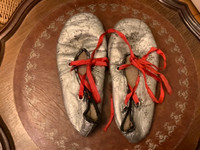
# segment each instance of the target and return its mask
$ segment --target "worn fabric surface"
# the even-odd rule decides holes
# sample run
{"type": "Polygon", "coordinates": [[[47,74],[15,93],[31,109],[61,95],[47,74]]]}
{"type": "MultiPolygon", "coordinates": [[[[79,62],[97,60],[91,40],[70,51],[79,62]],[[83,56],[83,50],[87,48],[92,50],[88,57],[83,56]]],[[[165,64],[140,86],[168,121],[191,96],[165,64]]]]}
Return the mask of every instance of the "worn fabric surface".
{"type": "MultiPolygon", "coordinates": [[[[57,63],[61,82],[62,86],[63,96],[68,116],[77,131],[78,131],[83,135],[88,135],[95,125],[85,120],[83,114],[87,107],[86,101],[79,99],[79,92],[80,82],[77,78],[75,71],[70,71],[71,67],[69,64],[72,60],[73,62],[75,57],[80,50],[80,49],[85,48],[91,54],[95,48],[97,44],[99,37],[104,31],[103,27],[101,23],[98,18],[91,14],[87,13],[82,13],[74,16],[69,19],[64,26],[59,38],[57,48],[57,63]]],[[[105,67],[95,66],[92,71],[93,76],[96,83],[97,88],[102,100],[98,105],[99,109],[101,109],[101,105],[103,100],[103,93],[104,77],[105,67]]],[[[104,38],[104,41],[99,49],[95,52],[95,58],[106,57],[107,51],[106,53],[107,48],[106,41],[104,38]]]]}
{"type": "MultiPolygon", "coordinates": [[[[112,81],[113,93],[113,97],[115,113],[115,120],[117,125],[119,129],[126,114],[124,101],[126,97],[128,90],[127,80],[125,75],[124,70],[118,70],[117,68],[124,63],[127,55],[130,54],[129,49],[125,42],[121,38],[115,34],[112,34],[109,43],[108,51],[110,63],[110,69],[112,81]]],[[[133,119],[136,129],[132,132],[129,133],[121,132],[126,136],[129,141],[134,143],[139,141],[147,135],[149,131],[151,126],[154,109],[154,103],[147,92],[145,87],[143,75],[139,71],[140,81],[136,93],[140,101],[140,105],[137,109],[134,105],[132,108],[133,119]]],[[[151,47],[156,47],[156,42],[155,44],[154,38],[148,26],[143,22],[137,19],[124,19],[116,23],[115,28],[123,33],[127,38],[130,44],[135,55],[141,57],[149,51],[151,47]]],[[[147,76],[147,84],[155,95],[156,81],[151,77],[147,76]]],[[[147,60],[155,65],[158,65],[158,56],[156,53],[152,53],[147,60]]]]}

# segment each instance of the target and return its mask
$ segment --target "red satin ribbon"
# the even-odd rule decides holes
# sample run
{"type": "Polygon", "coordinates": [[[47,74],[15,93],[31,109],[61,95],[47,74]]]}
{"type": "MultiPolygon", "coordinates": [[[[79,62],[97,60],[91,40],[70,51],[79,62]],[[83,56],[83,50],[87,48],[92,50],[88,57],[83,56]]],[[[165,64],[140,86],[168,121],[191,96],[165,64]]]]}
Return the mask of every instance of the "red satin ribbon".
{"type": "MultiPolygon", "coordinates": [[[[105,35],[109,33],[117,32],[121,33],[120,32],[114,29],[109,29],[101,35],[99,39],[96,47],[93,51],[91,55],[91,58],[86,60],[82,60],[72,61],[70,64],[70,66],[73,66],[71,70],[72,70],[77,67],[82,65],[86,65],[87,66],[86,68],[86,76],[82,77],[82,81],[80,85],[79,96],[81,98],[82,98],[84,90],[84,86],[88,88],[92,94],[96,103],[100,103],[101,101],[101,99],[97,89],[96,86],[95,82],[92,75],[91,68],[94,66],[108,66],[108,59],[107,57],[101,58],[94,58],[95,53],[96,51],[101,45],[103,41],[105,35]],[[87,84],[86,77],[87,76],[88,81],[89,83],[87,87],[86,84],[87,84]]],[[[81,78],[80,74],[79,77],[81,78]]]]}
{"type": "MultiPolygon", "coordinates": [[[[91,58],[86,60],[81,60],[73,61],[69,64],[74,67],[72,67],[71,71],[72,70],[76,67],[83,65],[86,65],[86,74],[84,75],[80,75],[79,73],[79,77],[81,81],[79,93],[79,97],[82,98],[85,86],[92,94],[96,103],[100,103],[101,99],[97,89],[96,86],[95,82],[92,75],[91,68],[94,66],[107,66],[108,64],[108,60],[106,57],[102,58],[94,58],[95,53],[102,43],[105,35],[109,33],[116,33],[122,38],[129,48],[130,52],[130,64],[124,64],[119,67],[119,71],[120,70],[124,69],[132,65],[142,72],[144,78],[145,84],[145,86],[149,95],[154,102],[158,103],[162,103],[164,98],[164,94],[163,83],[166,88],[168,93],[171,94],[172,90],[167,80],[163,74],[159,72],[158,71],[158,70],[162,70],[166,68],[166,59],[165,55],[160,49],[153,47],[150,49],[148,53],[141,58],[137,58],[135,57],[130,45],[124,34],[123,35],[120,31],[113,29],[108,29],[106,32],[101,35],[98,42],[96,47],[92,53],[91,58]],[[159,83],[160,87],[160,94],[159,99],[157,99],[149,87],[147,83],[146,75],[150,76],[156,80],[159,83]],[[148,57],[152,52],[155,52],[163,58],[164,62],[163,68],[159,68],[146,60],[148,57]],[[88,82],[86,79],[87,76],[88,82]]],[[[138,75],[135,86],[132,88],[129,84],[130,93],[128,93],[125,99],[125,104],[127,104],[131,97],[132,97],[136,105],[139,101],[137,96],[135,92],[138,86],[140,79],[138,75]]],[[[113,101],[111,97],[111,111],[110,120],[104,129],[106,131],[113,119],[114,115],[113,101]]]]}
{"type": "Polygon", "coordinates": [[[114,117],[114,110],[113,99],[111,95],[110,104],[110,117],[109,121],[105,127],[104,130],[106,132],[112,121],[114,117]]]}
{"type": "MultiPolygon", "coordinates": [[[[149,95],[154,102],[158,103],[162,103],[164,98],[164,94],[163,83],[166,88],[168,93],[171,94],[172,92],[172,90],[170,86],[168,81],[163,74],[157,71],[158,70],[162,70],[166,68],[166,58],[164,54],[160,49],[152,47],[148,53],[141,58],[136,58],[135,56],[133,59],[131,55],[130,60],[130,64],[125,64],[120,66],[119,69],[120,70],[124,69],[132,65],[142,72],[144,78],[145,84],[145,86],[149,95]],[[155,79],[159,84],[160,86],[160,95],[158,99],[155,96],[149,87],[147,83],[146,75],[148,75],[155,79]],[[152,52],[157,52],[157,54],[161,55],[164,61],[164,64],[162,68],[158,68],[158,67],[151,63],[146,60],[148,57],[152,52]]],[[[137,96],[135,93],[135,91],[138,85],[140,83],[136,81],[135,87],[133,89],[135,89],[134,92],[132,89],[131,91],[132,94],[130,95],[133,95],[133,99],[135,98],[136,105],[138,103],[137,96]]],[[[127,104],[127,99],[126,97],[125,104],[127,104]]],[[[129,86],[129,90],[131,88],[133,88],[129,86]]],[[[140,78],[139,75],[138,78],[140,78]]]]}
{"type": "MultiPolygon", "coordinates": [[[[89,89],[92,94],[96,103],[100,103],[101,101],[101,99],[97,89],[96,86],[95,82],[92,75],[91,68],[94,66],[107,66],[108,64],[108,59],[107,57],[101,58],[94,58],[95,53],[96,51],[101,45],[103,41],[104,37],[106,34],[115,32],[119,34],[121,33],[123,35],[122,33],[114,29],[109,29],[101,35],[99,39],[96,47],[93,51],[91,55],[91,58],[86,60],[82,60],[72,61],[70,64],[70,66],[73,66],[71,70],[72,70],[77,67],[82,65],[86,65],[86,74],[88,81],[89,82],[88,87],[85,85],[87,84],[86,77],[82,77],[82,81],[80,85],[79,96],[81,98],[82,98],[84,89],[84,85],[86,87],[89,89]]],[[[79,77],[81,78],[80,74],[79,77]]],[[[128,45],[128,40],[127,43],[128,45]]]]}
{"type": "Polygon", "coordinates": [[[96,51],[101,45],[103,41],[103,39],[105,35],[105,33],[100,36],[98,43],[96,47],[93,51],[91,55],[91,58],[86,60],[82,60],[72,61],[70,64],[70,66],[73,66],[71,70],[72,70],[79,66],[86,65],[86,73],[85,75],[81,75],[79,74],[80,81],[81,81],[80,85],[79,94],[79,98],[81,98],[82,99],[84,91],[84,87],[86,87],[92,94],[96,103],[100,103],[101,102],[101,98],[98,91],[94,80],[93,77],[91,69],[94,66],[108,66],[108,59],[107,57],[101,58],[94,58],[95,53],[96,51]],[[86,79],[87,76],[88,82],[86,79]]]}
{"type": "Polygon", "coordinates": [[[127,104],[131,97],[132,97],[133,101],[134,99],[135,104],[139,103],[139,100],[135,92],[139,83],[140,79],[140,78],[138,75],[135,86],[134,87],[133,89],[128,83],[129,90],[130,88],[130,93],[128,94],[127,95],[125,99],[125,103],[127,106],[127,104]]]}
{"type": "MultiPolygon", "coordinates": [[[[160,49],[153,47],[148,51],[148,53],[141,58],[136,58],[131,47],[129,43],[124,34],[121,33],[121,32],[114,29],[111,29],[107,30],[107,33],[111,33],[114,32],[116,33],[122,38],[129,48],[130,52],[130,60],[129,58],[130,64],[124,64],[119,67],[119,71],[120,70],[124,69],[132,65],[142,72],[144,78],[145,84],[145,86],[149,95],[154,102],[158,103],[162,103],[164,98],[164,94],[163,83],[166,88],[168,93],[171,94],[172,92],[171,86],[170,86],[168,81],[163,74],[157,71],[158,70],[164,70],[166,67],[166,57],[165,55],[160,49]],[[160,94],[159,99],[157,99],[149,87],[147,83],[146,75],[150,76],[156,80],[159,83],[160,87],[160,94]],[[164,62],[164,63],[163,67],[159,68],[146,60],[151,53],[152,53],[155,52],[163,58],[164,62]]],[[[130,90],[130,93],[128,93],[125,99],[124,103],[127,105],[131,97],[135,103],[135,104],[139,103],[139,100],[135,92],[138,86],[140,80],[140,76],[138,76],[134,87],[131,87],[129,84],[128,86],[130,90]]],[[[111,113],[110,119],[108,123],[104,129],[105,132],[111,123],[114,116],[114,112],[113,114],[114,109],[115,108],[111,107],[111,113]]],[[[111,98],[111,104],[112,106],[113,101],[111,98]]]]}

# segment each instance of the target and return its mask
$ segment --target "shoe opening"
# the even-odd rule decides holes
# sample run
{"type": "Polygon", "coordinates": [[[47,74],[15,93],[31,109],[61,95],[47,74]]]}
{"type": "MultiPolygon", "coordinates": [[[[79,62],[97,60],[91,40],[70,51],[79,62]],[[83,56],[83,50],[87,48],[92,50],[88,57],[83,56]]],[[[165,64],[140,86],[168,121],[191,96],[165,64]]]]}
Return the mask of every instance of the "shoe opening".
{"type": "MultiPolygon", "coordinates": [[[[87,102],[87,107],[84,113],[83,114],[85,118],[88,122],[92,122],[95,123],[99,122],[100,116],[99,118],[100,114],[100,113],[96,103],[94,100],[92,95],[89,90],[85,89],[84,90],[84,98],[87,102]]],[[[87,60],[90,56],[89,52],[85,49],[81,49],[77,55],[75,59],[78,60],[87,60]]],[[[86,65],[82,65],[77,68],[77,74],[82,75],[82,76],[86,74],[86,65]]]]}
{"type": "MultiPolygon", "coordinates": [[[[130,106],[126,107],[126,113],[125,117],[122,122],[121,126],[121,130],[125,132],[130,132],[136,129],[135,128],[135,127],[133,119],[133,112],[132,107],[133,107],[135,106],[131,104],[135,102],[132,100],[129,101],[129,105],[130,106]]],[[[138,69],[132,65],[131,65],[125,69],[125,75],[127,80],[127,84],[128,84],[132,87],[134,87],[139,73],[138,69]]],[[[129,58],[130,60],[130,55],[129,55],[127,56],[126,56],[125,60],[125,64],[130,64],[129,58]]]]}

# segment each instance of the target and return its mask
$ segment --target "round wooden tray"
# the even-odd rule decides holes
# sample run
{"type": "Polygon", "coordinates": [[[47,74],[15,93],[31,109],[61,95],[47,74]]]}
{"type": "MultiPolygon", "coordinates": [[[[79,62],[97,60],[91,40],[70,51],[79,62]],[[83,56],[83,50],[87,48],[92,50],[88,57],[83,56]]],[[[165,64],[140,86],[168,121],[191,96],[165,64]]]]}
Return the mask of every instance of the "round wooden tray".
{"type": "Polygon", "coordinates": [[[17,111],[23,125],[28,134],[39,148],[48,150],[51,149],[83,149],[87,150],[92,149],[134,149],[138,150],[143,149],[175,149],[182,140],[190,127],[191,122],[193,121],[195,104],[197,101],[198,87],[196,71],[193,59],[189,49],[179,33],[170,22],[169,22],[153,9],[142,3],[136,2],[130,0],[124,4],[107,2],[103,3],[87,3],[75,5],[69,2],[61,6],[40,21],[32,30],[25,40],[21,49],[15,66],[14,83],[14,94],[17,111]],[[152,128],[149,134],[144,140],[137,144],[132,144],[127,141],[117,128],[114,121],[107,132],[103,132],[104,127],[109,118],[110,110],[109,100],[112,88],[109,78],[109,71],[106,73],[105,92],[102,117],[102,122],[95,130],[92,134],[87,137],[82,137],[74,129],[68,119],[64,108],[56,63],[56,47],[59,35],[67,19],[77,13],[89,12],[94,14],[99,17],[106,29],[111,28],[121,19],[131,17],[140,19],[147,23],[151,29],[157,43],[158,47],[164,51],[167,57],[167,68],[164,73],[171,84],[174,93],[170,96],[166,94],[163,104],[156,105],[154,119],[152,128]]]}

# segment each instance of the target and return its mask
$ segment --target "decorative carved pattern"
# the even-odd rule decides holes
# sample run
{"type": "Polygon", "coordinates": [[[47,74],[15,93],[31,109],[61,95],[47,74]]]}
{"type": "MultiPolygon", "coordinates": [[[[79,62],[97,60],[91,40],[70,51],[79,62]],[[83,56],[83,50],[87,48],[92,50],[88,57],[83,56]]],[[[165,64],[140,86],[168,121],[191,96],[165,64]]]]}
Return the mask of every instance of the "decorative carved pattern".
{"type": "Polygon", "coordinates": [[[182,90],[178,91],[178,96],[184,98],[186,101],[189,95],[187,90],[185,91],[182,90]]]}
{"type": "Polygon", "coordinates": [[[181,110],[179,111],[183,114],[186,108],[187,103],[185,101],[184,103],[180,102],[176,102],[175,105],[178,110],[181,110]]]}
{"type": "Polygon", "coordinates": [[[96,8],[96,4],[92,4],[87,6],[90,8],[90,12],[92,12],[92,13],[96,11],[95,6],[96,8]]]}
{"type": "Polygon", "coordinates": [[[111,10],[112,12],[117,11],[117,7],[119,7],[119,5],[114,3],[109,5],[111,6],[111,10]]]}
{"type": "Polygon", "coordinates": [[[168,44],[173,43],[174,45],[175,41],[174,39],[170,34],[167,39],[164,41],[168,44]]]}
{"type": "Polygon", "coordinates": [[[81,13],[85,11],[85,7],[81,7],[77,8],[77,10],[81,13]]]}
{"type": "Polygon", "coordinates": [[[55,131],[47,132],[44,133],[45,137],[49,139],[50,140],[54,141],[54,137],[56,133],[57,135],[57,130],[53,130],[55,131]]]}
{"type": "Polygon", "coordinates": [[[193,16],[188,7],[187,4],[184,3],[176,0],[158,0],[162,3],[169,7],[174,9],[178,11],[180,16],[183,20],[184,22],[188,27],[196,36],[200,41],[200,25],[197,21],[193,16]]]}
{"type": "Polygon", "coordinates": [[[134,150],[142,150],[142,146],[138,144],[139,145],[134,146],[134,150]]]}
{"type": "Polygon", "coordinates": [[[183,116],[182,114],[175,114],[175,112],[172,112],[170,116],[175,122],[176,125],[180,122],[183,116]]]}
{"type": "Polygon", "coordinates": [[[36,40],[35,44],[34,44],[33,48],[39,48],[40,49],[44,47],[44,44],[40,42],[42,41],[38,40],[40,39],[36,40]]]}
{"type": "Polygon", "coordinates": [[[121,11],[124,15],[130,8],[129,7],[121,5],[121,6],[122,11],[121,11]]]}
{"type": "Polygon", "coordinates": [[[69,10],[71,11],[67,11],[66,13],[68,16],[72,16],[74,14],[75,10],[69,10]]]}
{"type": "Polygon", "coordinates": [[[59,16],[56,20],[56,21],[61,22],[63,22],[65,18],[65,16],[63,15],[61,16],[59,16]]]}
{"type": "Polygon", "coordinates": [[[132,11],[132,15],[133,17],[137,16],[140,12],[139,10],[135,9],[132,8],[131,11],[132,11]]]}
{"type": "Polygon", "coordinates": [[[28,71],[32,69],[32,70],[37,68],[37,64],[32,64],[29,60],[26,65],[26,71],[28,71]]]}
{"type": "Polygon", "coordinates": [[[145,20],[150,19],[150,16],[146,14],[143,13],[143,19],[145,20]]]}
{"type": "Polygon", "coordinates": [[[105,11],[107,7],[107,4],[103,3],[97,5],[99,5],[101,11],[105,11]]]}
{"type": "Polygon", "coordinates": [[[55,32],[56,31],[57,31],[56,23],[54,22],[52,22],[47,29],[51,29],[50,30],[55,32]]]}
{"type": "MultiPolygon", "coordinates": [[[[38,111],[31,111],[31,113],[34,119],[37,119],[39,116],[40,115],[38,111]]],[[[34,102],[35,103],[37,101],[30,101],[29,99],[30,102],[34,102]]],[[[34,105],[33,103],[32,105],[34,105]]],[[[37,105],[37,104],[36,103],[36,105],[37,105]]]]}
{"type": "Polygon", "coordinates": [[[33,75],[34,76],[29,75],[26,71],[25,74],[25,78],[24,76],[25,82],[26,83],[28,83],[30,81],[35,80],[35,76],[33,75]]]}
{"type": "Polygon", "coordinates": [[[171,52],[176,52],[181,53],[181,51],[179,47],[177,47],[179,46],[175,44],[175,45],[171,50],[171,52]]]}
{"type": "Polygon", "coordinates": [[[167,130],[168,134],[168,136],[172,136],[171,135],[174,131],[176,127],[176,125],[169,125],[169,123],[167,121],[164,125],[164,129],[167,130]]]}
{"type": "Polygon", "coordinates": [[[37,127],[43,131],[44,133],[46,125],[44,122],[41,122],[37,121],[36,123],[37,127]]]}
{"type": "Polygon", "coordinates": [[[189,82],[188,78],[184,79],[180,79],[179,81],[179,84],[182,86],[184,86],[188,88],[189,86],[189,82]]]}
{"type": "MultiPolygon", "coordinates": [[[[47,33],[47,30],[44,30],[41,34],[40,38],[50,39],[49,38],[51,37],[50,34],[47,33]]],[[[58,18],[57,21],[61,21],[62,20],[62,16],[58,18]]]]}
{"type": "Polygon", "coordinates": [[[66,149],[65,144],[67,142],[69,142],[68,138],[64,137],[61,137],[60,140],[56,141],[55,142],[56,146],[57,144],[59,148],[60,147],[62,149],[66,149]]]}
{"type": "Polygon", "coordinates": [[[35,52],[34,49],[32,49],[30,55],[29,54],[29,59],[31,59],[35,57],[38,58],[40,57],[40,54],[35,52]]]}
{"type": "MultiPolygon", "coordinates": [[[[184,65],[185,65],[185,58],[181,55],[179,57],[175,59],[176,63],[180,63],[184,65]]],[[[183,66],[185,67],[187,66],[183,66]]]]}
{"type": "MultiPolygon", "coordinates": [[[[57,29],[56,23],[65,23],[65,18],[74,15],[76,11],[83,12],[87,9],[91,12],[95,12],[99,8],[103,12],[110,7],[110,11],[114,12],[120,7],[122,8],[122,13],[126,13],[129,11],[133,12],[130,14],[135,17],[141,14],[144,20],[149,20],[151,28],[159,27],[160,25],[160,29],[157,33],[161,36],[165,36],[167,37],[165,41],[168,45],[174,45],[170,52],[173,53],[181,53],[181,51],[175,40],[173,36],[169,35],[169,33],[165,27],[160,24],[157,20],[146,14],[139,11],[139,10],[128,7],[128,6],[119,6],[118,4],[112,4],[108,5],[103,3],[97,5],[95,4],[91,4],[86,7],[80,7],[75,10],[71,10],[67,12],[63,15],[58,17],[55,21],[51,22],[47,28],[42,32],[35,42],[31,51],[28,58],[27,63],[27,67],[24,79],[26,83],[35,80],[35,76],[27,72],[32,69],[37,69],[37,64],[31,64],[31,59],[36,59],[40,58],[40,49],[44,47],[44,40],[49,40],[51,36],[50,32],[53,31],[54,33],[57,29]]],[[[151,139],[147,139],[144,143],[148,146],[148,150],[154,150],[165,142],[166,142],[169,137],[174,132],[182,118],[186,108],[187,102],[183,103],[183,104],[179,101],[174,105],[178,112],[172,112],[170,117],[174,122],[174,124],[170,124],[167,122],[164,123],[163,128],[166,132],[166,133],[159,131],[156,132],[155,136],[158,140],[159,145],[154,143],[156,142],[151,139]]],[[[37,124],[39,128],[43,131],[46,138],[50,140],[61,149],[66,149],[66,145],[70,144],[68,139],[66,137],[62,137],[58,139],[53,138],[58,133],[58,129],[52,129],[47,131],[45,122],[42,123],[38,121],[37,124]]],[[[179,66],[178,70],[177,70],[179,74],[183,74],[188,77],[188,72],[185,59],[182,54],[174,60],[179,66]]],[[[187,89],[184,92],[182,89],[177,93],[180,98],[188,99],[188,93],[187,89]]],[[[181,79],[177,82],[186,88],[188,88],[189,84],[189,80],[187,79],[181,79]]],[[[24,86],[27,96],[36,88],[27,84],[24,86]]],[[[80,149],[79,143],[71,143],[69,150],[80,149]]],[[[135,145],[133,150],[141,150],[143,146],[139,145],[135,145]]],[[[38,117],[38,113],[31,113],[37,121],[38,117]]],[[[92,150],[89,147],[80,148],[86,150],[92,150]]],[[[32,106],[34,101],[30,99],[32,106]]]]}
{"type": "Polygon", "coordinates": [[[151,139],[147,139],[149,140],[146,140],[145,144],[146,143],[147,146],[148,144],[148,150],[155,150],[158,146],[156,143],[155,145],[151,139]]]}
{"type": "Polygon", "coordinates": [[[160,31],[158,31],[158,34],[161,36],[167,34],[168,34],[168,33],[167,29],[162,26],[161,27],[160,31]]]}
{"type": "Polygon", "coordinates": [[[29,87],[31,86],[25,85],[24,91],[25,91],[27,95],[28,95],[35,90],[35,86],[29,87]]]}
{"type": "Polygon", "coordinates": [[[188,71],[185,65],[184,67],[180,68],[178,68],[178,73],[181,74],[185,74],[183,75],[188,76],[188,71]]]}
{"type": "Polygon", "coordinates": [[[157,131],[159,132],[156,132],[156,136],[159,140],[159,145],[160,145],[168,139],[168,136],[163,134],[161,131],[157,131]]]}
{"type": "Polygon", "coordinates": [[[153,28],[155,28],[155,26],[160,26],[161,25],[157,20],[153,19],[151,24],[149,25],[153,28]]]}

